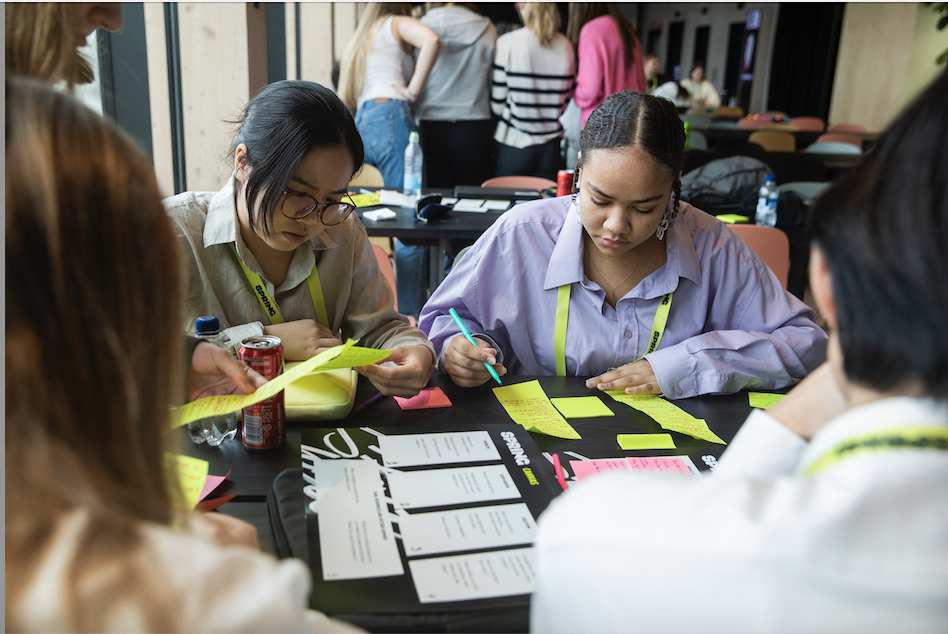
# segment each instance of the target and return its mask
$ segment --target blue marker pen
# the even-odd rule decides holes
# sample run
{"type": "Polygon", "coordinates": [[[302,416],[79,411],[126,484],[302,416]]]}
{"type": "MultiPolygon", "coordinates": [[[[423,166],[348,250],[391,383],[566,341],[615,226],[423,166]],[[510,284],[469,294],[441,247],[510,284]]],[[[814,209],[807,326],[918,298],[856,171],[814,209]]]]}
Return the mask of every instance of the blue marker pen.
{"type": "MultiPolygon", "coordinates": [[[[460,329],[465,338],[473,345],[477,347],[477,344],[453,307],[448,311],[460,329]]],[[[503,385],[500,378],[492,366],[485,362],[484,364],[490,374],[497,383],[503,385]]]]}

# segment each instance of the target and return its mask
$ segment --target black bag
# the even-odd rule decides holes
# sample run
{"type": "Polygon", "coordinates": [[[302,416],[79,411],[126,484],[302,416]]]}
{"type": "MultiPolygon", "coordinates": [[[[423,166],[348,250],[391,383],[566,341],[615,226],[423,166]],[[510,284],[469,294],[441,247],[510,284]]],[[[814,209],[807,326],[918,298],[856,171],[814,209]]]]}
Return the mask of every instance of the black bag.
{"type": "MultiPolygon", "coordinates": [[[[776,227],[785,229],[802,228],[806,226],[807,207],[804,198],[797,193],[792,191],[779,192],[776,227]]],[[[756,208],[758,197],[758,191],[747,195],[743,201],[737,213],[748,217],[751,223],[755,222],[756,208]]]]}
{"type": "Polygon", "coordinates": [[[756,195],[766,179],[772,172],[766,164],[756,158],[745,156],[732,157],[714,160],[699,167],[684,175],[681,180],[681,199],[703,210],[737,210],[748,195],[756,195]]]}

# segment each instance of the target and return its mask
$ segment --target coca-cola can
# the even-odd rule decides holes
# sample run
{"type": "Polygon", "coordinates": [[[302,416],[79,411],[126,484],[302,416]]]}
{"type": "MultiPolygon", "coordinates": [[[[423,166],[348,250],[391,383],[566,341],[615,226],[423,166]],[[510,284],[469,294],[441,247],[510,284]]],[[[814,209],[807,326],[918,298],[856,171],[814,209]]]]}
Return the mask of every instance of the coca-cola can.
{"type": "MultiPolygon", "coordinates": [[[[242,437],[244,445],[251,449],[269,449],[278,447],[286,443],[286,426],[284,390],[274,396],[243,409],[243,430],[242,437]]],[[[264,335],[247,338],[242,341],[239,351],[240,359],[267,379],[271,380],[282,374],[284,367],[284,353],[281,341],[278,337],[264,335]]]]}
{"type": "Polygon", "coordinates": [[[564,196],[571,194],[571,190],[574,176],[575,170],[570,169],[568,170],[559,170],[557,174],[557,189],[556,193],[557,197],[564,196]]]}

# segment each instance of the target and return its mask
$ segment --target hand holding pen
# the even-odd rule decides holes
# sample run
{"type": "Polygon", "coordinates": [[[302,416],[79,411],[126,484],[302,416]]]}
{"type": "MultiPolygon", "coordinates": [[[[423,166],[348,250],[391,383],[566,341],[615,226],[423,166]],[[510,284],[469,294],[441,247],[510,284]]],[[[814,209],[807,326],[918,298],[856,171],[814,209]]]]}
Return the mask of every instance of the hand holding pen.
{"type": "Polygon", "coordinates": [[[456,311],[452,308],[449,312],[461,331],[463,336],[457,336],[453,339],[444,353],[445,361],[445,370],[456,384],[463,387],[472,387],[479,386],[492,378],[501,385],[500,375],[505,374],[507,370],[496,361],[496,353],[488,342],[481,340],[475,340],[462,321],[456,311]]]}

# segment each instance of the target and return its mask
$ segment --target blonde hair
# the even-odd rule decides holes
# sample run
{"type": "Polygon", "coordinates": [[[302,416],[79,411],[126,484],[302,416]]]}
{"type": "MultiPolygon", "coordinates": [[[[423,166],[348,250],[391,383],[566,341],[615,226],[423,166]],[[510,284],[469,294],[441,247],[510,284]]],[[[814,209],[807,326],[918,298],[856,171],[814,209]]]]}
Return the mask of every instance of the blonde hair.
{"type": "Polygon", "coordinates": [[[77,84],[85,84],[93,81],[94,75],[90,61],[79,52],[75,44],[75,34],[71,33],[68,3],[7,2],[5,6],[5,26],[6,70],[8,74],[19,74],[53,83],[64,79],[69,87],[77,84]]]}
{"type": "Polygon", "coordinates": [[[559,12],[555,4],[546,2],[538,3],[530,2],[525,4],[521,12],[524,24],[536,37],[541,47],[549,47],[553,38],[560,28],[561,22],[559,12]]]}
{"type": "Polygon", "coordinates": [[[338,94],[349,110],[354,113],[364,84],[366,57],[374,45],[374,39],[385,18],[390,15],[411,16],[411,5],[407,3],[394,3],[374,2],[369,4],[360,19],[357,28],[346,49],[341,62],[338,94]]]}
{"type": "Polygon", "coordinates": [[[162,206],[153,168],[125,134],[72,98],[32,79],[6,78],[6,296],[7,306],[5,359],[6,381],[6,629],[22,629],[14,607],[27,591],[63,521],[76,511],[88,518],[66,569],[64,621],[72,631],[96,631],[103,627],[104,608],[132,596],[140,605],[146,624],[160,632],[174,629],[160,582],[148,577],[155,567],[139,536],[143,523],[170,524],[180,490],[166,474],[163,450],[169,427],[169,407],[183,397],[183,339],[180,333],[180,267],[175,236],[162,206]],[[100,585],[102,570],[118,571],[100,585]]]}

